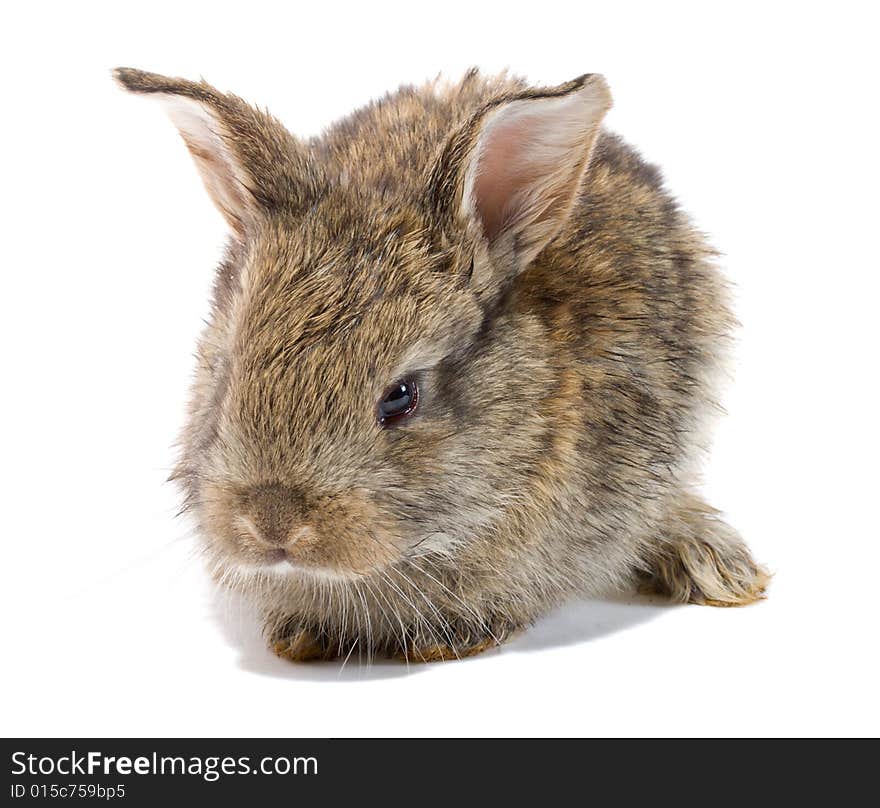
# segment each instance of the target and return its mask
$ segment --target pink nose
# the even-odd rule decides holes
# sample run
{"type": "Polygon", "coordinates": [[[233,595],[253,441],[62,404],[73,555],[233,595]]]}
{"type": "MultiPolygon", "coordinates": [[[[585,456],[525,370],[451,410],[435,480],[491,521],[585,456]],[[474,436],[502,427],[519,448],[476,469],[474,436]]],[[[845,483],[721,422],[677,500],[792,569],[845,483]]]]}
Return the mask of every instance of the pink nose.
{"type": "Polygon", "coordinates": [[[310,527],[303,522],[303,505],[302,498],[294,489],[280,485],[268,485],[253,489],[241,497],[241,503],[237,522],[250,536],[253,541],[265,547],[288,547],[310,538],[312,532],[310,527]]]}

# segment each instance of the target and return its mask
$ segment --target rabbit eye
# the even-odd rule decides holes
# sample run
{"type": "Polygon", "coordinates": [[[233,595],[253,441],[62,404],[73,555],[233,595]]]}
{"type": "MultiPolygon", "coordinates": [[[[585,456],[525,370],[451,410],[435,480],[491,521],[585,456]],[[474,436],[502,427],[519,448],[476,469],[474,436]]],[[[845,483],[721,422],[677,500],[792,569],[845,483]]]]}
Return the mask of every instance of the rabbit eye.
{"type": "Polygon", "coordinates": [[[389,426],[411,415],[418,405],[419,395],[417,384],[413,379],[402,379],[389,386],[384,392],[378,404],[377,411],[377,420],[381,426],[389,426]]]}

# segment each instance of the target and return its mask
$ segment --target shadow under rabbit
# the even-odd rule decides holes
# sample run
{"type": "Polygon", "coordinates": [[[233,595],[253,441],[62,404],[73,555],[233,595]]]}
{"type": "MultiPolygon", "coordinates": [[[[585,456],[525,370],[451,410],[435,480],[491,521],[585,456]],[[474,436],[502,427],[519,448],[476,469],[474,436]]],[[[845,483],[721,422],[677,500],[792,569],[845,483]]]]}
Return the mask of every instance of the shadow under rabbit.
{"type": "Polygon", "coordinates": [[[633,594],[610,595],[603,598],[570,602],[537,621],[531,628],[521,633],[499,649],[500,651],[531,652],[576,645],[600,639],[650,621],[677,607],[663,599],[632,593],[633,594]]]}
{"type": "MultiPolygon", "coordinates": [[[[434,668],[434,664],[406,663],[378,658],[369,660],[355,648],[347,661],[337,660],[296,664],[277,657],[266,647],[257,616],[246,601],[228,593],[215,593],[213,606],[214,618],[228,644],[239,652],[238,665],[244,671],[268,677],[298,680],[337,682],[388,679],[423,673],[434,668]]],[[[473,664],[504,654],[541,651],[594,641],[649,621],[676,607],[667,602],[634,593],[628,595],[573,602],[562,606],[498,648],[459,662],[444,662],[444,667],[455,664],[473,664]]]]}

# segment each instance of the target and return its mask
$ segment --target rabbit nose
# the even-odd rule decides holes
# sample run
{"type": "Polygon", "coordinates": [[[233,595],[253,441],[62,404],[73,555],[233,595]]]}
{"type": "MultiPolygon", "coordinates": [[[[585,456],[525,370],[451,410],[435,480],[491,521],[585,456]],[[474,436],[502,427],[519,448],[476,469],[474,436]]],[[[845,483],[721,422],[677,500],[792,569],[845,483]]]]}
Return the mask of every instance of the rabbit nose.
{"type": "Polygon", "coordinates": [[[314,536],[312,528],[307,525],[301,525],[291,527],[273,526],[268,529],[264,526],[262,529],[249,517],[238,515],[236,520],[240,528],[257,544],[278,553],[279,560],[284,560],[286,547],[288,549],[299,543],[308,544],[312,543],[314,536]]]}
{"type": "Polygon", "coordinates": [[[263,546],[275,547],[286,547],[308,539],[311,535],[311,528],[302,522],[303,512],[302,497],[294,489],[280,485],[269,485],[256,488],[244,495],[238,521],[255,542],[263,546]]]}

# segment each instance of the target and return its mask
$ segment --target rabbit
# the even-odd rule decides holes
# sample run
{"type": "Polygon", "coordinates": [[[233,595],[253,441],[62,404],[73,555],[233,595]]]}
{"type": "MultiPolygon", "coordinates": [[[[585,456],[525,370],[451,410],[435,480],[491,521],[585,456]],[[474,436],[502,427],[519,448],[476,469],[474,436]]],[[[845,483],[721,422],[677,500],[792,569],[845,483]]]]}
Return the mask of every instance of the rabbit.
{"type": "Polygon", "coordinates": [[[393,657],[410,662],[458,659],[495,647],[568,600],[642,588],[681,603],[737,606],[763,599],[769,577],[734,530],[699,496],[696,477],[734,322],[714,254],[664,187],[660,172],[602,124],[612,100],[604,77],[591,73],[555,87],[535,87],[507,74],[489,78],[472,69],[460,81],[404,87],[356,111],[313,139],[298,139],[267,113],[206,84],[119,67],[114,75],[124,89],[160,100],[180,133],[231,235],[216,277],[212,314],[199,345],[196,376],[175,474],[196,522],[208,568],[221,585],[245,593],[261,614],[269,647],[286,660],[393,657]]]}

